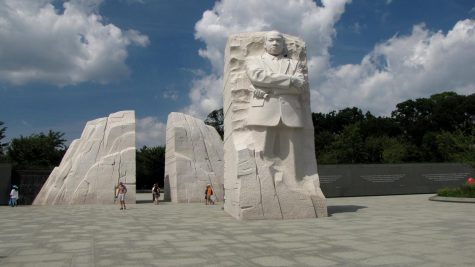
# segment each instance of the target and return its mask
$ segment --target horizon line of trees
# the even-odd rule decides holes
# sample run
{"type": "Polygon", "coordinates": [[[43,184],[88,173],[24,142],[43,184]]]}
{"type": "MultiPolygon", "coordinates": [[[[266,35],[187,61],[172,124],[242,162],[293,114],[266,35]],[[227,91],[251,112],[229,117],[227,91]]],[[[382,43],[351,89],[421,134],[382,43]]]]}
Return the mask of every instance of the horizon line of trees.
{"type": "Polygon", "coordinates": [[[445,92],[425,98],[404,101],[396,105],[396,109],[392,112],[390,117],[374,116],[370,112],[362,113],[361,109],[354,107],[328,113],[313,113],[312,118],[315,129],[315,149],[318,163],[323,164],[362,163],[405,163],[428,162],[462,162],[475,166],[475,93],[467,96],[457,94],[453,92],[445,92]]]}
{"type": "MultiPolygon", "coordinates": [[[[425,98],[419,98],[415,100],[407,100],[396,105],[396,109],[388,117],[382,116],[375,116],[369,112],[363,113],[361,109],[353,107],[327,113],[312,113],[312,118],[314,129],[315,151],[318,164],[351,164],[374,163],[405,163],[428,162],[459,162],[466,163],[475,168],[475,94],[467,95],[459,95],[454,92],[444,92],[425,98]]],[[[221,108],[210,113],[204,122],[215,128],[222,137],[224,132],[224,120],[223,109],[221,108]]]]}
{"type": "MultiPolygon", "coordinates": [[[[314,127],[315,149],[318,164],[400,163],[431,162],[459,162],[468,164],[475,168],[475,94],[467,95],[459,95],[453,92],[445,92],[425,98],[420,98],[399,103],[389,117],[375,116],[369,112],[363,113],[361,109],[353,107],[327,113],[311,113],[314,127]]],[[[52,131],[14,138],[8,143],[3,143],[7,127],[0,120],[0,162],[11,162],[16,169],[52,169],[59,164],[67,148],[65,144],[64,133],[52,131]]],[[[157,182],[163,187],[163,181],[165,158],[165,146],[143,147],[136,150],[137,189],[149,188],[157,182]]],[[[215,128],[222,137],[224,133],[224,117],[222,108],[210,112],[204,123],[215,128]]]]}

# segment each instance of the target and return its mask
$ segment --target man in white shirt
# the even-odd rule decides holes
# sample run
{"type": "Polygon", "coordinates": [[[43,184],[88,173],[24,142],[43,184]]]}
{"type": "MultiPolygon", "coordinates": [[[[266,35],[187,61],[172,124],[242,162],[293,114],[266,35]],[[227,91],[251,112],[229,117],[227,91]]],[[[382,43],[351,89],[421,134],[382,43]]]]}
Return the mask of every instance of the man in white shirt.
{"type": "Polygon", "coordinates": [[[13,184],[12,189],[10,193],[10,206],[13,207],[17,206],[17,202],[19,195],[18,188],[15,184],[14,186],[13,184]]]}

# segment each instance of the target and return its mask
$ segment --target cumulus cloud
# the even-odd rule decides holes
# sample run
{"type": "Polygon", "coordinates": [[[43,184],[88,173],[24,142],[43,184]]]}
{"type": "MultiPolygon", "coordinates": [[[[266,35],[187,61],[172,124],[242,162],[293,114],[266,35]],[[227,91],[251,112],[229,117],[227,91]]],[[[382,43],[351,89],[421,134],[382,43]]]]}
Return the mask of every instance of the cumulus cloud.
{"type": "Polygon", "coordinates": [[[63,2],[63,10],[56,9],[51,0],[30,1],[26,0],[2,0],[0,6],[0,80],[19,85],[36,82],[60,85],[70,85],[88,81],[107,83],[128,75],[129,70],[125,63],[127,56],[127,47],[131,45],[147,46],[149,42],[148,37],[134,30],[124,31],[112,24],[105,24],[98,12],[102,0],[73,0],[63,2]]]}
{"type": "Polygon", "coordinates": [[[317,110],[327,111],[352,106],[362,107],[375,113],[387,115],[395,108],[395,104],[410,98],[426,97],[432,94],[444,91],[453,91],[463,94],[475,93],[475,48],[475,20],[467,19],[456,23],[454,27],[445,34],[441,31],[433,32],[426,29],[424,25],[416,25],[408,36],[396,36],[375,46],[372,52],[364,57],[359,64],[349,64],[330,69],[326,72],[324,83],[314,91],[312,104],[317,110]]]}
{"type": "Polygon", "coordinates": [[[199,51],[200,55],[211,62],[212,70],[210,74],[198,76],[194,82],[189,94],[191,103],[184,111],[198,117],[203,117],[211,111],[222,106],[222,76],[224,47],[229,34],[250,31],[262,31],[274,29],[303,38],[307,44],[307,52],[311,90],[311,103],[313,112],[325,112],[355,106],[379,115],[388,115],[397,103],[411,98],[426,97],[432,94],[450,90],[463,94],[467,94],[475,92],[475,29],[475,21],[469,19],[460,21],[448,32],[431,32],[423,25],[416,25],[410,34],[403,36],[395,36],[379,44],[357,64],[331,66],[329,52],[336,34],[334,26],[350,1],[341,0],[337,1],[323,0],[320,7],[310,0],[289,1],[285,0],[263,0],[259,1],[247,0],[224,0],[216,3],[212,10],[204,12],[202,18],[195,25],[195,37],[205,43],[205,48],[199,51]]]}
{"type": "MultiPolygon", "coordinates": [[[[276,30],[303,38],[307,42],[309,66],[310,71],[314,73],[320,73],[329,67],[329,49],[336,33],[334,26],[344,11],[345,5],[352,0],[321,0],[321,7],[311,0],[290,1],[286,0],[223,0],[216,3],[212,10],[204,11],[202,18],[195,24],[195,37],[205,43],[205,48],[199,51],[199,55],[211,61],[212,70],[210,74],[198,77],[193,83],[189,95],[192,103],[184,111],[198,117],[203,117],[213,110],[222,106],[222,88],[223,54],[227,38],[230,34],[242,32],[276,30]]],[[[310,75],[314,84],[320,83],[321,75],[310,75]]]]}
{"type": "Polygon", "coordinates": [[[181,111],[197,118],[205,119],[203,118],[212,111],[218,109],[222,107],[222,77],[214,74],[210,74],[197,79],[193,80],[189,95],[188,95],[192,103],[181,111]]]}
{"type": "Polygon", "coordinates": [[[136,131],[137,147],[139,148],[145,145],[151,147],[159,145],[165,145],[166,141],[166,123],[161,122],[158,118],[149,116],[142,118],[136,120],[136,131]]]}

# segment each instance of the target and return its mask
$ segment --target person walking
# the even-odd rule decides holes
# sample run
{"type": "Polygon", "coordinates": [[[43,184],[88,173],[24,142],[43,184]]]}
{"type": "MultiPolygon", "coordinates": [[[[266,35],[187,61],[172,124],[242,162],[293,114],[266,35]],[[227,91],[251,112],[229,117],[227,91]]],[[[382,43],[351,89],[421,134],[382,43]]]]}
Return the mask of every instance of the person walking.
{"type": "Polygon", "coordinates": [[[13,207],[17,206],[17,202],[19,195],[18,186],[14,185],[13,184],[10,194],[10,199],[9,204],[12,208],[13,207]]]}

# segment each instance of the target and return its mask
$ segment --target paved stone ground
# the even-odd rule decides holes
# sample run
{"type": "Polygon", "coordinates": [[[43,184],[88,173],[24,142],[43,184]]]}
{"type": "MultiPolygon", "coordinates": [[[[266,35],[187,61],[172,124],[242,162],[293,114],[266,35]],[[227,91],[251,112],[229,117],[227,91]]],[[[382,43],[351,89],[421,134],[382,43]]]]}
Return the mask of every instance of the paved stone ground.
{"type": "Polygon", "coordinates": [[[428,201],[429,195],[394,196],[341,198],[328,199],[330,218],[278,221],[237,221],[223,212],[220,205],[210,206],[199,204],[175,204],[167,203],[156,206],[150,203],[130,205],[126,211],[119,210],[118,206],[106,205],[44,207],[40,206],[0,207],[0,266],[222,266],[475,266],[475,205],[467,203],[451,203],[428,201]]]}

